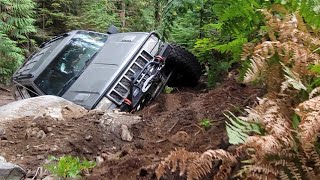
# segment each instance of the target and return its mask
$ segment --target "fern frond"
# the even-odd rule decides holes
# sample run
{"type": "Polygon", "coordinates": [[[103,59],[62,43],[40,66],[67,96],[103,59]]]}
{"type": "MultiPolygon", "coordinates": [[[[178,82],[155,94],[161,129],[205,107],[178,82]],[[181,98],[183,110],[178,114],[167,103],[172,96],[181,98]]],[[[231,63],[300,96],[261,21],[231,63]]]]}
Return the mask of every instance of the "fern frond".
{"type": "Polygon", "coordinates": [[[166,168],[168,168],[172,172],[176,172],[176,171],[179,166],[182,171],[180,171],[180,176],[184,174],[186,169],[187,163],[191,162],[189,161],[193,161],[198,158],[199,158],[200,154],[198,153],[193,152],[189,152],[184,149],[178,149],[180,150],[171,151],[169,156],[163,161],[162,161],[158,167],[155,172],[158,179],[166,173],[166,168]]]}
{"type": "Polygon", "coordinates": [[[316,137],[320,130],[320,96],[316,96],[318,97],[313,98],[302,103],[298,105],[298,106],[295,110],[296,113],[302,118],[301,122],[299,126],[300,130],[299,131],[299,136],[300,134],[302,145],[307,144],[314,141],[316,137]]]}
{"type": "Polygon", "coordinates": [[[246,122],[247,119],[245,117],[243,121],[241,118],[242,117],[237,117],[232,113],[229,110],[227,113],[223,113],[228,119],[231,122],[227,122],[226,120],[226,126],[227,134],[229,139],[229,143],[234,144],[240,144],[244,143],[249,135],[248,134],[253,132],[257,134],[261,134],[261,129],[257,121],[246,122]]]}
{"type": "Polygon", "coordinates": [[[291,179],[292,178],[299,180],[302,180],[302,178],[298,168],[293,162],[288,162],[286,166],[288,170],[289,170],[292,175],[291,179]]]}
{"type": "MultiPolygon", "coordinates": [[[[301,164],[301,166],[300,166],[303,172],[307,174],[305,175],[309,178],[307,179],[317,179],[315,173],[315,172],[312,168],[308,167],[307,162],[307,157],[300,154],[296,155],[298,156],[298,159],[301,164]]],[[[308,158],[309,160],[309,157],[308,158]]]]}
{"type": "Polygon", "coordinates": [[[254,44],[252,43],[247,43],[243,45],[241,56],[241,60],[245,60],[250,56],[251,56],[253,52],[254,44]]]}
{"type": "Polygon", "coordinates": [[[251,63],[250,65],[250,69],[248,69],[244,77],[244,78],[243,82],[246,83],[251,82],[257,79],[258,79],[259,75],[258,73],[260,72],[258,64],[252,59],[250,59],[251,63]]]}
{"type": "Polygon", "coordinates": [[[253,148],[255,151],[255,155],[257,159],[261,159],[268,154],[275,154],[283,149],[282,146],[282,145],[278,138],[275,137],[271,135],[266,135],[268,136],[251,136],[247,139],[246,143],[239,147],[241,149],[249,148],[253,148]]]}
{"type": "Polygon", "coordinates": [[[255,47],[250,60],[251,62],[250,67],[245,75],[244,80],[245,83],[251,82],[257,79],[257,77],[259,77],[261,71],[267,68],[267,65],[268,59],[275,55],[276,50],[275,46],[279,43],[277,42],[266,41],[261,44],[260,44],[255,47]]]}
{"type": "Polygon", "coordinates": [[[216,160],[221,160],[222,162],[219,172],[214,176],[218,179],[225,179],[229,174],[231,168],[237,161],[235,157],[228,152],[221,149],[215,150],[209,150],[200,155],[199,153],[189,152],[184,149],[180,149],[172,152],[170,154],[164,161],[162,161],[156,170],[156,175],[159,180],[166,172],[166,169],[171,169],[171,172],[175,172],[179,168],[180,171],[179,176],[186,174],[188,180],[199,179],[210,173],[213,166],[213,162],[216,160]]]}
{"type": "MultiPolygon", "coordinates": [[[[280,64],[283,66],[283,70],[286,74],[284,75],[286,79],[287,80],[283,83],[285,84],[289,84],[293,86],[296,90],[304,90],[306,91],[307,89],[303,84],[301,81],[301,80],[298,74],[293,71],[292,71],[282,63],[280,64]]],[[[281,89],[282,93],[285,89],[281,89]]]]}
{"type": "Polygon", "coordinates": [[[267,164],[263,164],[259,165],[247,165],[242,168],[245,170],[247,178],[249,179],[254,178],[259,178],[257,179],[264,177],[264,179],[275,179],[275,177],[279,174],[279,170],[277,168],[267,164]]]}
{"type": "Polygon", "coordinates": [[[280,172],[280,176],[279,176],[281,180],[291,180],[287,174],[286,174],[284,170],[281,170],[280,172]]]}
{"type": "Polygon", "coordinates": [[[215,180],[225,180],[229,179],[229,176],[231,171],[231,167],[228,165],[224,163],[222,163],[222,164],[219,168],[219,170],[217,174],[212,178],[215,180]]]}

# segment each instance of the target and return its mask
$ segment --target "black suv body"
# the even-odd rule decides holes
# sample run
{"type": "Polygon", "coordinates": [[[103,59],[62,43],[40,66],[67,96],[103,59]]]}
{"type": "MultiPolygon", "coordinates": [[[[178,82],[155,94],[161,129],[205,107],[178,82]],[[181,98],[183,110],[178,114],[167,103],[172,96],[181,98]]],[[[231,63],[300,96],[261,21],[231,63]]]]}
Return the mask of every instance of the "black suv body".
{"type": "Polygon", "coordinates": [[[56,95],[64,98],[88,109],[98,108],[103,110],[108,109],[119,108],[125,111],[139,110],[158,95],[168,82],[170,78],[174,73],[175,69],[166,64],[166,60],[171,58],[172,63],[176,58],[171,54],[175,53],[173,47],[166,43],[162,42],[157,34],[153,32],[149,33],[141,32],[106,34],[89,31],[77,30],[56,37],[45,43],[40,46],[40,50],[31,55],[19,69],[15,73],[12,78],[15,89],[15,94],[17,98],[27,98],[42,95],[56,95]]]}

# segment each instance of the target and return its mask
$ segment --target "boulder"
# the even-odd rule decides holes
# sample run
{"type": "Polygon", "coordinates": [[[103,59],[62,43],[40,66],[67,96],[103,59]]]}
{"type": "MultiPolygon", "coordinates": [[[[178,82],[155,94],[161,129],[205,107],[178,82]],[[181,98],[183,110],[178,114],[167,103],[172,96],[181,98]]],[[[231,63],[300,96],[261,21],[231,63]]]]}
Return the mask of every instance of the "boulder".
{"type": "Polygon", "coordinates": [[[0,161],[0,179],[21,180],[26,175],[26,171],[24,169],[17,165],[10,163],[2,161],[0,161]]]}
{"type": "Polygon", "coordinates": [[[128,126],[127,125],[123,125],[122,123],[121,128],[121,138],[124,142],[125,141],[131,142],[133,138],[133,136],[132,136],[130,131],[129,130],[128,126]]]}
{"type": "Polygon", "coordinates": [[[35,118],[50,117],[57,120],[63,120],[65,116],[79,117],[88,111],[84,108],[71,102],[60,97],[49,95],[34,97],[13,102],[6,105],[0,107],[0,124],[9,121],[25,117],[33,117],[35,118]]]}

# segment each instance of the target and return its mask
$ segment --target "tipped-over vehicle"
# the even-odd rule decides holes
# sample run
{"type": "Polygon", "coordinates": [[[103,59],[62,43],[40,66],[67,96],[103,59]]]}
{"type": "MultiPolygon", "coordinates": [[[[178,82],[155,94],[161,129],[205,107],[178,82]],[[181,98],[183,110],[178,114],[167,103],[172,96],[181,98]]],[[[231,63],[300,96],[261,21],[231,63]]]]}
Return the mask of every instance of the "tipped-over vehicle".
{"type": "Polygon", "coordinates": [[[166,85],[172,87],[191,86],[195,86],[200,78],[201,72],[200,64],[194,55],[182,47],[162,42],[158,34],[154,32],[149,33],[141,32],[117,33],[112,29],[107,33],[100,33],[91,31],[79,30],[69,32],[55,37],[41,45],[39,50],[33,53],[15,73],[12,78],[15,89],[15,95],[17,99],[21,99],[44,95],[56,95],[89,109],[111,109],[118,108],[123,111],[134,111],[139,110],[159,95],[166,85]]]}

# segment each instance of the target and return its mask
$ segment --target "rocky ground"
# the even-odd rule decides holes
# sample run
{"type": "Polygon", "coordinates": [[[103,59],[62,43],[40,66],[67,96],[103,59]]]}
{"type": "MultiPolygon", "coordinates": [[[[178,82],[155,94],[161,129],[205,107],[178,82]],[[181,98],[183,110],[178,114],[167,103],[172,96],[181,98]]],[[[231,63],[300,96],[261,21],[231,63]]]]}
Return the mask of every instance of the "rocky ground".
{"type": "MultiPolygon", "coordinates": [[[[225,118],[223,112],[228,111],[237,112],[244,107],[255,103],[255,97],[261,95],[261,89],[243,85],[238,83],[232,78],[228,78],[218,87],[211,90],[199,87],[192,89],[179,89],[169,94],[163,94],[153,103],[134,116],[107,114],[97,111],[90,111],[77,118],[70,116],[61,121],[43,117],[39,118],[29,117],[13,121],[5,124],[5,133],[0,134],[0,155],[4,157],[9,161],[20,165],[28,171],[27,177],[31,178],[35,176],[36,169],[44,164],[49,155],[60,156],[68,154],[86,158],[90,160],[98,160],[99,166],[94,169],[87,179],[155,179],[153,170],[156,165],[173,150],[177,148],[185,148],[190,151],[202,152],[206,150],[221,148],[226,150],[229,146],[225,130],[225,118]],[[205,117],[211,121],[212,126],[206,129],[199,124],[205,117]],[[121,121],[123,116],[130,116],[130,123],[121,121]],[[111,124],[116,122],[117,126],[111,124]]],[[[12,100],[9,93],[2,90],[0,97],[0,104],[5,104],[12,100]]],[[[41,178],[38,174],[37,178],[41,178]]]]}

